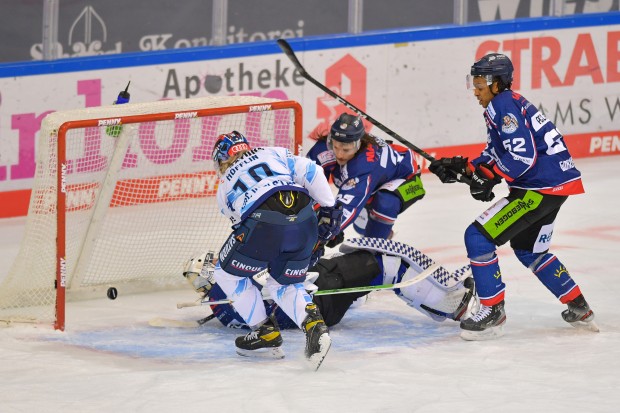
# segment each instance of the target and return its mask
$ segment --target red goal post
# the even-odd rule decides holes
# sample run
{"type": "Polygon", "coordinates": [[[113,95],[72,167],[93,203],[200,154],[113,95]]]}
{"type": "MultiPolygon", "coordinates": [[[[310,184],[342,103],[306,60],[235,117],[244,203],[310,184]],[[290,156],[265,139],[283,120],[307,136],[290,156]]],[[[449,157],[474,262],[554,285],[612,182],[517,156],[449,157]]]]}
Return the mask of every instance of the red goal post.
{"type": "Polygon", "coordinates": [[[185,261],[195,254],[208,250],[218,250],[230,231],[230,224],[219,211],[215,198],[218,178],[211,159],[212,146],[219,134],[237,130],[247,136],[251,146],[282,146],[298,154],[302,141],[302,111],[298,102],[245,96],[241,97],[217,97],[120,105],[53,113],[47,116],[42,125],[37,152],[37,167],[24,236],[19,253],[10,271],[0,286],[0,320],[10,321],[42,322],[53,321],[55,329],[64,330],[67,299],[104,297],[108,287],[113,286],[122,294],[171,288],[183,285],[182,269],[185,261]]]}

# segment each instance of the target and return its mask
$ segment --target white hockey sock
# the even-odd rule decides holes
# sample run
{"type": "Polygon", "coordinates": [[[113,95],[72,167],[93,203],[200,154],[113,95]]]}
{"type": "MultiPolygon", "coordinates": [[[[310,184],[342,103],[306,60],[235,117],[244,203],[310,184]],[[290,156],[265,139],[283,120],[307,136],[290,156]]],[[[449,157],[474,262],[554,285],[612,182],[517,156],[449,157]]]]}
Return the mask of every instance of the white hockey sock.
{"type": "Polygon", "coordinates": [[[312,302],[311,296],[307,293],[302,283],[286,285],[282,285],[276,282],[273,278],[269,277],[265,287],[268,288],[272,298],[285,313],[301,328],[302,323],[306,316],[305,308],[307,304],[312,302]]]}

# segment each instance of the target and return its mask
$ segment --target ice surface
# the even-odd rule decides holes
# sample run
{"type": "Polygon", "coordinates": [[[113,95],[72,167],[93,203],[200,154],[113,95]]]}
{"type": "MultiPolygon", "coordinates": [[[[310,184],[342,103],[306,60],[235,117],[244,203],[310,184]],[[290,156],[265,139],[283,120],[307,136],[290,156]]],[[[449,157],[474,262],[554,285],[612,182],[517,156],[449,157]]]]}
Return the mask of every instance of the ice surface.
{"type": "MultiPolygon", "coordinates": [[[[436,323],[403,303],[391,291],[375,292],[364,305],[352,309],[331,332],[334,345],[318,372],[305,369],[303,356],[304,336],[300,331],[284,330],[286,359],[257,361],[236,356],[232,340],[241,332],[224,328],[215,320],[198,329],[161,329],[148,326],[150,318],[163,317],[192,320],[208,314],[208,307],[176,308],[176,303],[197,298],[191,289],[130,296],[120,291],[117,301],[102,299],[69,304],[66,332],[55,332],[50,327],[14,325],[0,330],[0,412],[460,412],[618,412],[620,408],[620,207],[620,156],[577,160],[577,166],[583,173],[587,194],[569,198],[556,222],[552,249],[565,264],[594,309],[601,332],[597,334],[574,329],[559,317],[563,307],[516,259],[506,245],[498,251],[506,285],[507,335],[492,342],[466,342],[460,339],[458,325],[453,322],[436,323]]],[[[467,263],[462,239],[465,227],[489,205],[473,200],[462,184],[442,185],[433,175],[424,175],[427,196],[398,219],[395,239],[412,245],[453,270],[467,263]]],[[[6,273],[17,251],[17,241],[23,233],[24,218],[0,220],[0,278],[6,273]]]]}

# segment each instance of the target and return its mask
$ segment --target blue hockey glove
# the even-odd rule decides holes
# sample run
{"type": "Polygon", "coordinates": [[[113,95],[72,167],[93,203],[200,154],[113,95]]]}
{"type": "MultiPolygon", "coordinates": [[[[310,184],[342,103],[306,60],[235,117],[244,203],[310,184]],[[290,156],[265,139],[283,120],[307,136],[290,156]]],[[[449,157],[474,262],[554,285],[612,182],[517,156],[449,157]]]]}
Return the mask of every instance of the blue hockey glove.
{"type": "Polygon", "coordinates": [[[340,233],[341,229],[340,229],[343,213],[342,205],[338,204],[332,207],[320,207],[318,213],[318,231],[319,241],[326,243],[340,233]]]}
{"type": "Polygon", "coordinates": [[[439,178],[442,183],[454,183],[460,175],[466,175],[466,171],[468,159],[461,156],[456,156],[451,158],[442,158],[432,161],[429,166],[429,170],[439,178]]]}
{"type": "Polygon", "coordinates": [[[470,188],[470,192],[473,198],[485,202],[489,202],[494,198],[493,187],[502,181],[501,177],[492,170],[492,167],[487,164],[482,163],[477,166],[471,178],[470,188]]]}

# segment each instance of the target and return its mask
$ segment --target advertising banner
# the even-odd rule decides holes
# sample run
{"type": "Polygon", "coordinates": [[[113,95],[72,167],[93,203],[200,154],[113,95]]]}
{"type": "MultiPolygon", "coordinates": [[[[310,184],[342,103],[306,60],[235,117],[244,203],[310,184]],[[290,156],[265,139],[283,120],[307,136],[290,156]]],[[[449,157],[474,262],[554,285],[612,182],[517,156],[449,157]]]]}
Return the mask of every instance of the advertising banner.
{"type": "MultiPolygon", "coordinates": [[[[459,154],[473,156],[486,141],[483,109],[465,85],[465,77],[474,61],[486,53],[497,51],[509,55],[515,66],[513,89],[538,106],[565,136],[574,157],[620,154],[620,14],[610,13],[591,17],[532,21],[528,24],[502,23],[466,28],[426,29],[358,36],[291,40],[291,44],[307,71],[318,80],[410,142],[435,156],[459,154]]],[[[304,111],[304,150],[312,145],[310,137],[322,133],[345,108],[302,77],[274,42],[262,42],[252,46],[234,46],[120,56],[116,59],[109,57],[76,58],[52,63],[34,63],[11,67],[0,67],[0,217],[24,215],[35,174],[37,140],[48,138],[38,135],[42,119],[53,111],[111,104],[130,80],[131,102],[148,102],[166,99],[184,99],[214,95],[250,95],[299,101],[304,111]]],[[[387,139],[377,128],[367,125],[372,132],[387,139]]]]}

